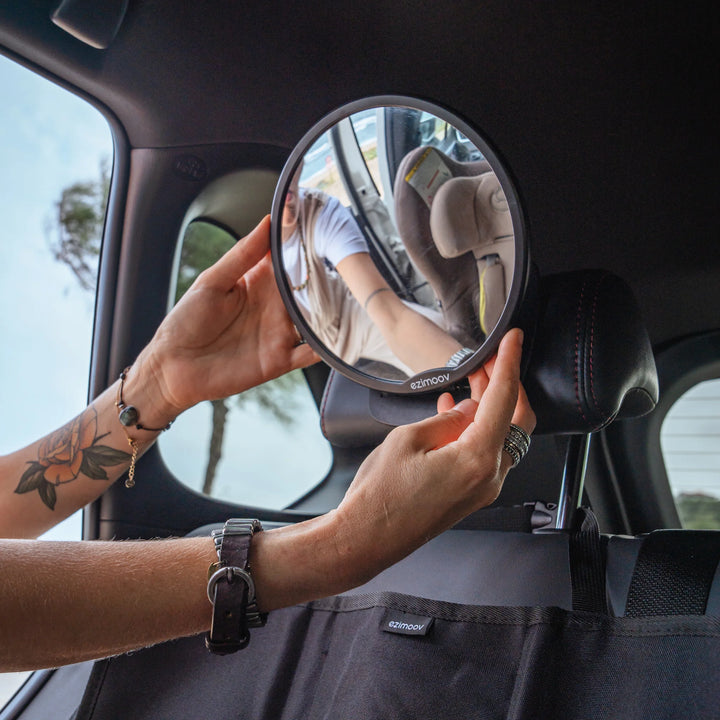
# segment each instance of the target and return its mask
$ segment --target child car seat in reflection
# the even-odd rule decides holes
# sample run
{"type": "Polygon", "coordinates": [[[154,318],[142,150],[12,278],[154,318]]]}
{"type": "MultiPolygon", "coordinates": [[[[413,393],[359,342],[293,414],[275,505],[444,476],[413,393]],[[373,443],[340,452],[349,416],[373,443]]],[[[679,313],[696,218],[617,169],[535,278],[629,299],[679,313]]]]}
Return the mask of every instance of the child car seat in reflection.
{"type": "MultiPolygon", "coordinates": [[[[434,196],[425,192],[419,192],[412,183],[413,178],[422,177],[421,166],[433,164],[443,168],[438,177],[448,180],[454,177],[475,176],[492,171],[488,161],[460,163],[431,147],[421,146],[407,154],[400,163],[394,185],[394,197],[397,228],[413,263],[430,284],[441,306],[446,330],[465,346],[477,346],[485,337],[477,317],[477,310],[479,302],[479,285],[476,264],[465,256],[444,258],[433,241],[430,225],[430,205],[434,196]]],[[[434,194],[441,186],[436,179],[431,185],[434,194]]]]}
{"type": "Polygon", "coordinates": [[[476,176],[451,178],[440,187],[435,195],[430,211],[430,226],[434,243],[443,258],[453,258],[472,253],[477,265],[479,297],[477,315],[483,334],[488,335],[500,319],[507,297],[507,291],[511,286],[515,255],[513,225],[506,196],[497,176],[490,171],[476,176]]]}

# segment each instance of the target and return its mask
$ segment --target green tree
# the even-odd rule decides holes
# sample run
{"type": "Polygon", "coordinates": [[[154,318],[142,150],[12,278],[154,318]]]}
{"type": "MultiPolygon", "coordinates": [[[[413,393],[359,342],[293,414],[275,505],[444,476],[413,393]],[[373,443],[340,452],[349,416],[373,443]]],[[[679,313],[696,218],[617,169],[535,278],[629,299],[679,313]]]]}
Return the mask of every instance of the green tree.
{"type": "Polygon", "coordinates": [[[676,503],[683,527],[691,529],[720,529],[720,499],[705,493],[680,493],[676,499],[676,503]]]}
{"type": "Polygon", "coordinates": [[[109,161],[105,158],[100,162],[100,179],[74,183],[62,191],[59,201],[55,204],[54,217],[50,224],[50,246],[55,258],[64,263],[71,269],[83,289],[92,290],[96,287],[98,262],[109,189],[110,176],[109,161]]]}

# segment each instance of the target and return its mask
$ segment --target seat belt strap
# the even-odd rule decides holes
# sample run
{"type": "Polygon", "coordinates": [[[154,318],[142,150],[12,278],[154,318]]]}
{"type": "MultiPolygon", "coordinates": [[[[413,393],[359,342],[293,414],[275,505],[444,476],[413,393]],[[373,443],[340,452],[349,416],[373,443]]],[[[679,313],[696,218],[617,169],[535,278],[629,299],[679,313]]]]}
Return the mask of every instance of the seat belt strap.
{"type": "Polygon", "coordinates": [[[589,509],[580,506],[575,513],[569,538],[569,554],[572,589],[572,610],[608,614],[605,578],[606,557],[601,541],[597,519],[589,509]]]}

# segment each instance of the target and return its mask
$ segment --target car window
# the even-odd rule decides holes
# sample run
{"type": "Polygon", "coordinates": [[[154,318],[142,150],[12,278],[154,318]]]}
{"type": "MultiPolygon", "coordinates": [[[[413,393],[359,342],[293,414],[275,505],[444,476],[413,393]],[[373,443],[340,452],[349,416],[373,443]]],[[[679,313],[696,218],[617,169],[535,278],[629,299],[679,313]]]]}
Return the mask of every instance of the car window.
{"type": "Polygon", "coordinates": [[[373,108],[352,115],[351,120],[356,139],[369,172],[373,180],[375,187],[380,198],[384,197],[382,178],[381,179],[378,154],[377,119],[377,110],[373,108]]]}
{"type": "Polygon", "coordinates": [[[675,403],[665,417],[661,431],[661,444],[666,470],[682,523],[684,527],[696,529],[720,529],[720,378],[699,383],[683,394],[675,403]]]}
{"type": "MultiPolygon", "coordinates": [[[[19,449],[64,423],[83,409],[87,399],[98,255],[106,203],[108,174],[112,155],[112,140],[107,121],[87,103],[0,55],[0,95],[4,100],[0,119],[0,247],[0,338],[0,406],[6,419],[0,439],[0,454],[19,449]]],[[[43,537],[55,539],[80,539],[82,514],[76,513],[43,537]]],[[[5,703],[30,673],[0,673],[0,709],[5,703]]]]}
{"type": "Polygon", "coordinates": [[[345,190],[335,158],[329,133],[327,132],[321,135],[306,154],[299,184],[304,187],[312,187],[337,196],[344,206],[348,206],[350,202],[345,190]]]}
{"type": "MultiPolygon", "coordinates": [[[[285,508],[318,484],[329,472],[332,462],[332,449],[321,433],[318,410],[302,372],[295,371],[234,397],[200,404],[182,414],[173,424],[173,432],[163,434],[157,443],[168,467],[181,482],[197,492],[227,501],[274,509],[285,508]]],[[[200,220],[189,224],[182,241],[173,302],[178,301],[199,273],[214,262],[235,243],[235,238],[229,231],[210,222],[200,220]]]]}

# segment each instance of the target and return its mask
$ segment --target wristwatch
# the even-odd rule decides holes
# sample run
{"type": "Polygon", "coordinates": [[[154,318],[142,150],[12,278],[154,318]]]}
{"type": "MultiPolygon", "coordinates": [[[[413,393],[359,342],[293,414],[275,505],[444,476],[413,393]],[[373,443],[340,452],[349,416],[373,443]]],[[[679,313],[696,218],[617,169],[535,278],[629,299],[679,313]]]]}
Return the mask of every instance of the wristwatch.
{"type": "Polygon", "coordinates": [[[206,637],[206,646],[210,652],[223,655],[235,652],[247,646],[250,639],[249,628],[260,627],[266,623],[267,614],[259,611],[255,592],[255,588],[248,559],[253,535],[263,529],[258,519],[228,519],[222,529],[216,530],[211,533],[219,560],[211,564],[208,571],[207,595],[213,606],[213,612],[210,631],[206,637]]]}

